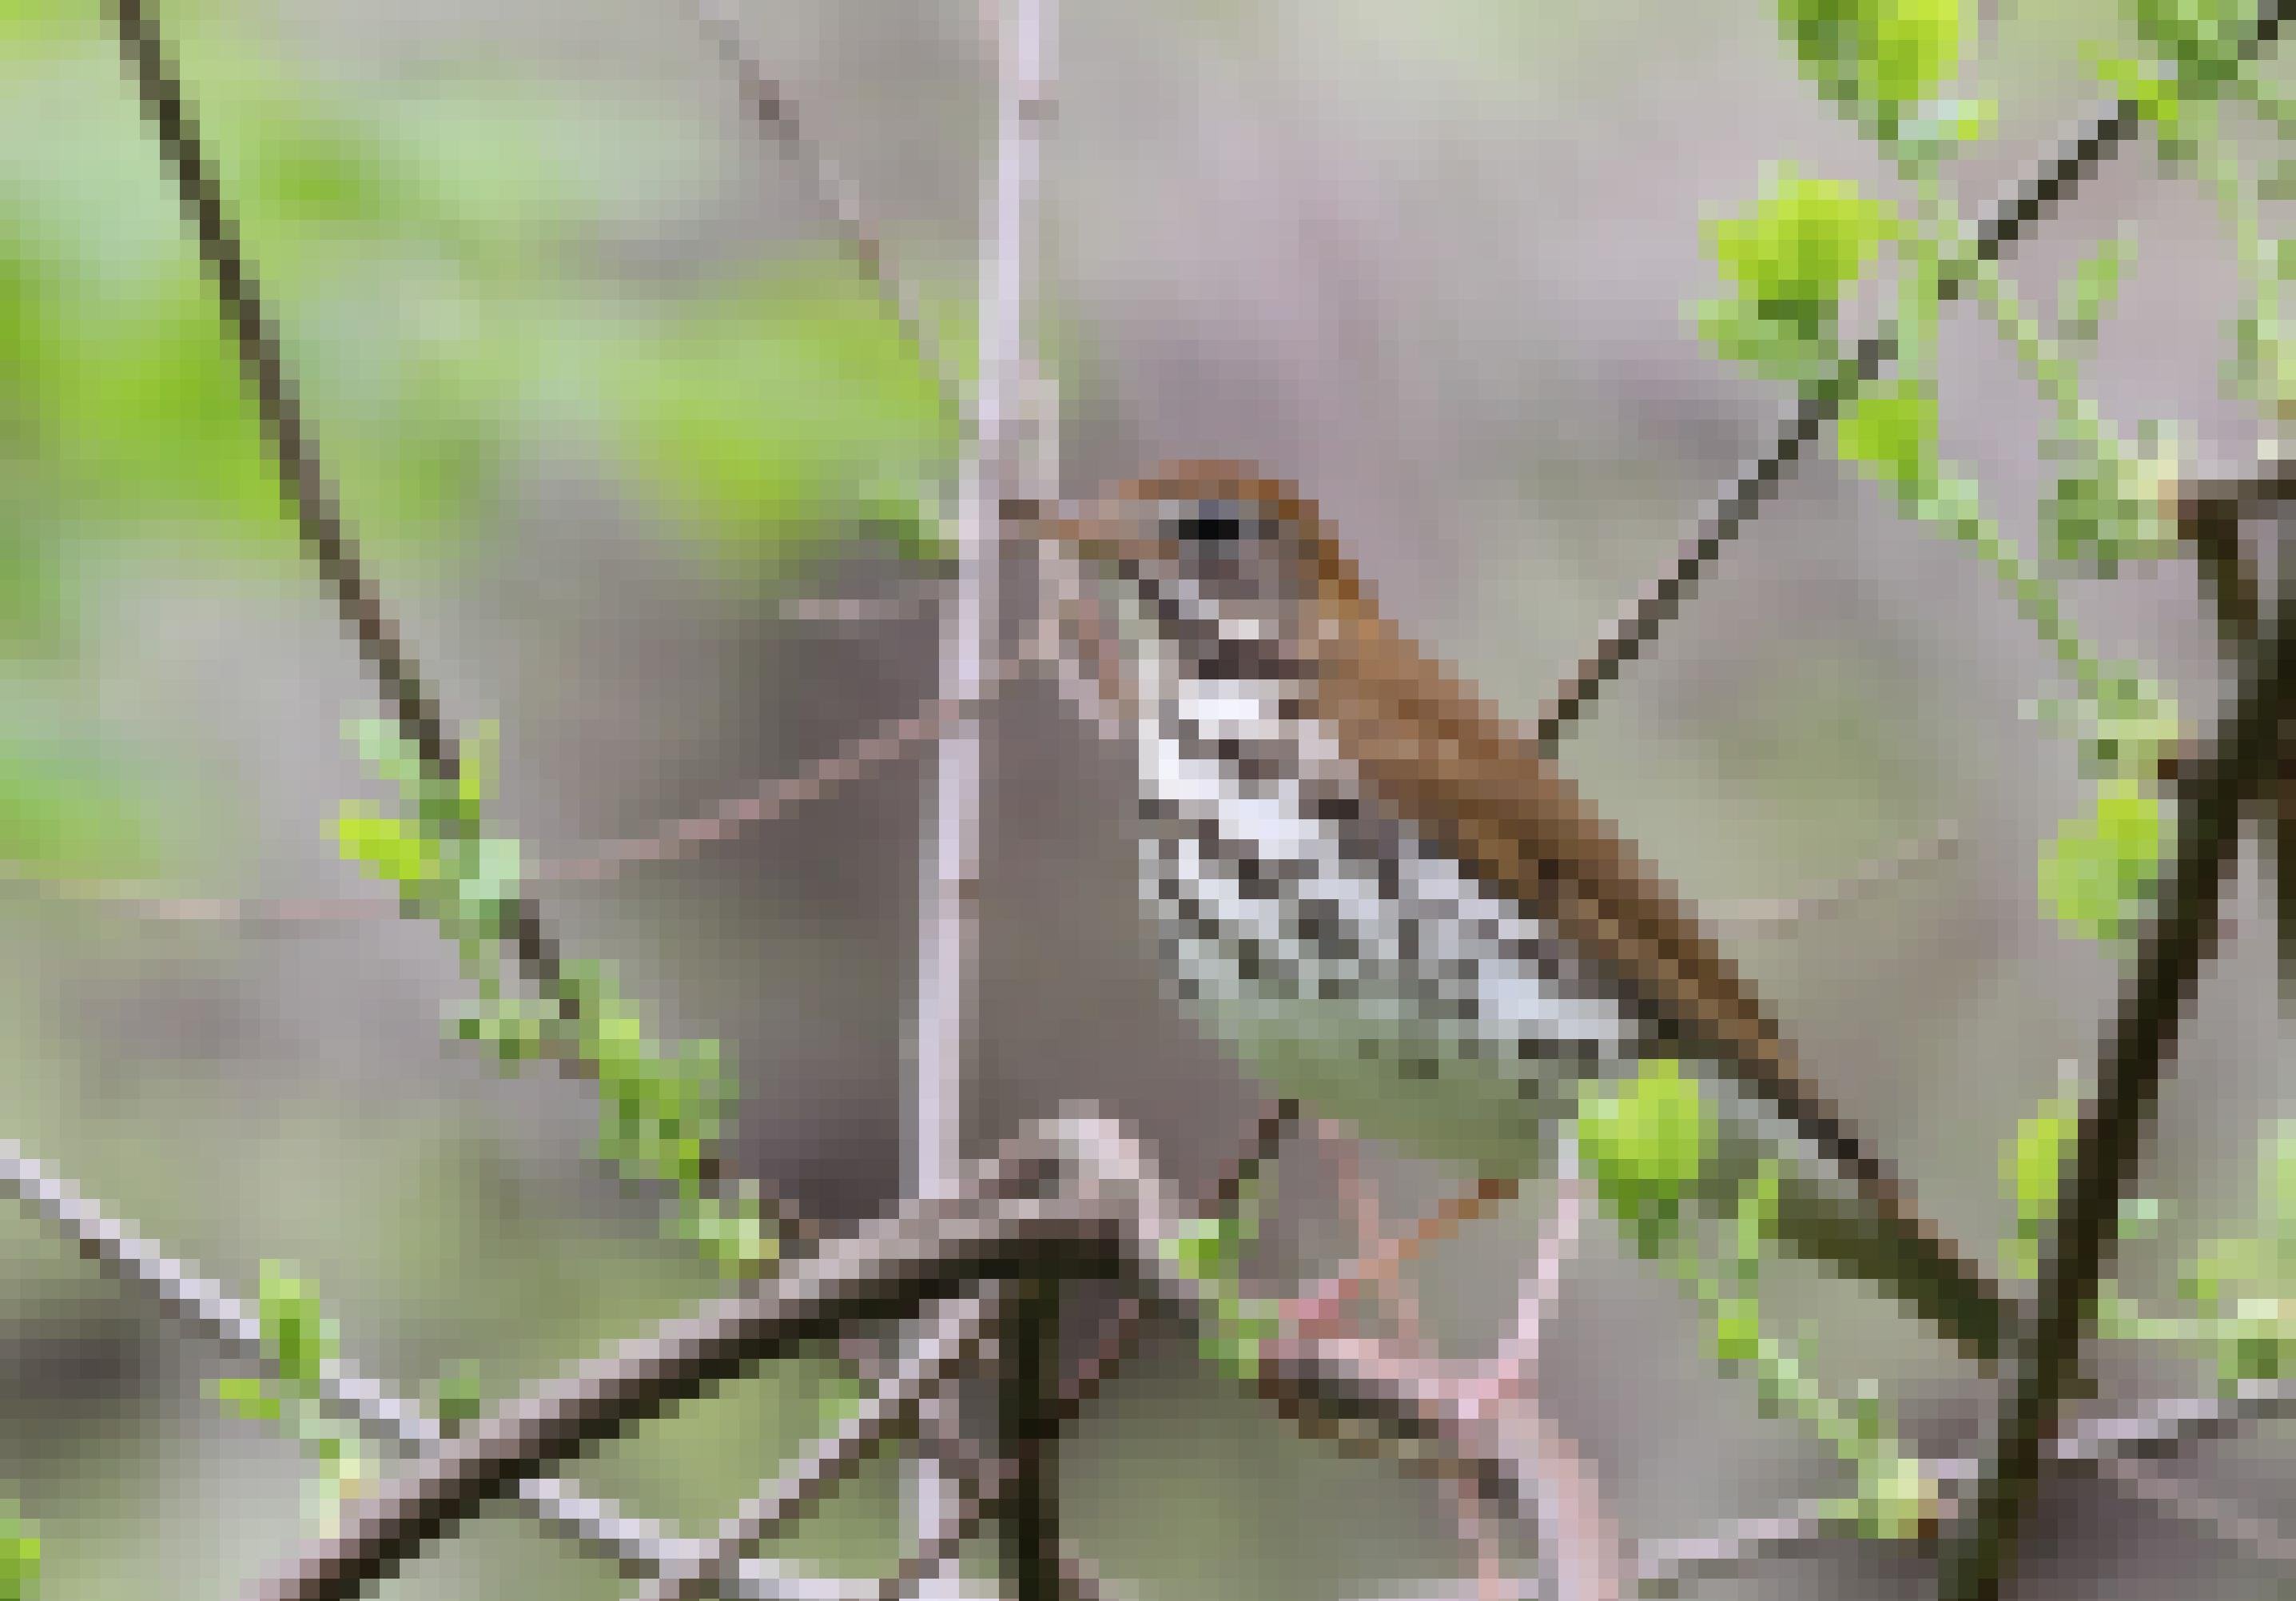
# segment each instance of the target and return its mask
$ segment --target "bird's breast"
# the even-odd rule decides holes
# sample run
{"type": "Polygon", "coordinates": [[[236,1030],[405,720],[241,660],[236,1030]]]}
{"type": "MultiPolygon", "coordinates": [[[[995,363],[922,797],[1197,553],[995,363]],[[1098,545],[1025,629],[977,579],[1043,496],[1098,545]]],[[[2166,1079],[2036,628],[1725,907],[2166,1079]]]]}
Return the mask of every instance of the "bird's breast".
{"type": "Polygon", "coordinates": [[[1503,1164],[1513,1153],[1534,1163],[1538,1132],[1564,1104],[1578,1078],[1631,1054],[1638,1029],[1530,907],[1480,883],[1379,794],[1279,684],[1202,682],[1165,700],[1140,726],[1142,893],[1155,916],[1168,981],[1183,1005],[1232,1046],[1246,1065],[1320,1115],[1338,1116],[1436,1154],[1503,1164]]]}

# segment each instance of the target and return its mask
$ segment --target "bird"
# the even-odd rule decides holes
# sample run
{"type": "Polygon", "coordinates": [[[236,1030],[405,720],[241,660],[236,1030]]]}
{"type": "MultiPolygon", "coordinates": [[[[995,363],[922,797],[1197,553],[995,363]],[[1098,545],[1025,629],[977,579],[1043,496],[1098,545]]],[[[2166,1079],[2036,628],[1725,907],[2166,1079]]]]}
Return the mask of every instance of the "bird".
{"type": "Polygon", "coordinates": [[[1176,998],[1277,1093],[1373,1137],[1505,1178],[1534,1175],[1585,1080],[1612,1081],[1661,1058],[1685,1064],[1718,1092],[1738,1182],[1766,1155],[1786,1153],[1773,1229],[1790,1251],[1892,1294],[1983,1360],[2000,1357],[2019,1327],[2020,1306],[1915,1211],[1891,1172],[1801,1072],[1790,1041],[1679,893],[1512,721],[1390,622],[1313,500],[1242,461],[1185,459],[1073,502],[1016,504],[1007,517],[1043,558],[1063,695],[1132,753],[1139,797],[1140,889],[1176,998]]]}

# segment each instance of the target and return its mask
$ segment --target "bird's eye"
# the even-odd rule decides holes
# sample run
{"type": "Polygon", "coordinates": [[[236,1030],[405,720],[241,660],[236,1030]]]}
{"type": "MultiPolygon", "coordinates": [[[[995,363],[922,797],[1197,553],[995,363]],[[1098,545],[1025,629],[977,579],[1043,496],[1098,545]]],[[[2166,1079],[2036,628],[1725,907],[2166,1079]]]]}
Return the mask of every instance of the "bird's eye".
{"type": "Polygon", "coordinates": [[[1182,504],[1175,508],[1168,525],[1173,534],[1185,544],[1202,550],[1231,550],[1249,533],[1252,521],[1242,505],[1235,502],[1207,499],[1182,504]]]}

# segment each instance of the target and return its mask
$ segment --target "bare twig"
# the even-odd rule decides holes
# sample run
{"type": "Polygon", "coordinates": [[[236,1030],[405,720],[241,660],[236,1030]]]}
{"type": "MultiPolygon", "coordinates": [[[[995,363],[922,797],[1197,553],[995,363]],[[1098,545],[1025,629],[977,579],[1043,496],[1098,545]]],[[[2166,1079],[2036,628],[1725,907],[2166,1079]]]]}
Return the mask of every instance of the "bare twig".
{"type": "Polygon", "coordinates": [[[800,595],[783,599],[775,605],[775,614],[783,622],[834,627],[874,626],[906,621],[934,612],[945,598],[948,586],[939,579],[922,579],[904,583],[893,595],[869,598],[800,595]]]}
{"type": "MultiPolygon", "coordinates": [[[[1001,505],[1011,464],[1011,433],[1020,406],[1039,147],[1035,120],[1026,109],[1042,94],[1047,0],[1016,0],[996,44],[998,111],[993,198],[984,222],[979,286],[980,357],[958,483],[956,588],[944,620],[940,662],[943,695],[968,709],[939,741],[932,802],[933,831],[926,858],[913,1046],[914,1096],[909,1149],[913,1193],[928,1197],[946,1192],[962,1149],[967,1041],[977,963],[977,910],[980,890],[982,729],[976,709],[990,684],[1000,614],[997,579],[1002,532],[1001,505]]],[[[917,1539],[927,1542],[947,1511],[951,1498],[930,1459],[919,1463],[913,1488],[917,1539]]]]}
{"type": "Polygon", "coordinates": [[[841,176],[801,124],[794,103],[780,84],[762,69],[745,40],[737,14],[722,0],[686,0],[690,12],[739,78],[746,102],[756,118],[773,135],[806,184],[817,208],[835,224],[841,242],[914,346],[925,367],[935,377],[947,411],[956,418],[964,415],[964,385],[912,291],[897,270],[881,237],[868,224],[854,186],[841,176]]]}
{"type": "MultiPolygon", "coordinates": [[[[2252,1420],[2283,1416],[2296,1409],[2296,1384],[2277,1381],[2243,1381],[2229,1395],[2161,1401],[2136,1414],[2085,1420],[2049,1441],[2049,1459],[2073,1468],[2101,1473],[2108,1462],[2137,1460],[2177,1450],[2252,1420]]],[[[1635,1594],[1644,1597],[1670,1596],[1695,1579],[1716,1576],[1764,1556],[1777,1555],[1849,1532],[1847,1521],[1825,1502],[1808,1499],[1771,1516],[1737,1522],[1712,1536],[1641,1543],[1636,1551],[1635,1594]]],[[[1933,1465],[1939,1483],[1950,1486],[1976,1480],[1983,1465],[1973,1457],[1933,1465]]]]}
{"type": "MultiPolygon", "coordinates": [[[[1316,1142],[1332,1172],[1334,1187],[1342,1204],[1351,1208],[1355,1219],[1355,1252],[1359,1260],[1381,1258],[1387,1240],[1387,1225],[1376,1185],[1363,1165],[1361,1142],[1346,1125],[1324,1119],[1313,1125],[1316,1142]]],[[[1439,1485],[1461,1544],[1471,1551],[1478,1601],[1495,1601],[1505,1584],[1505,1560],[1497,1533],[1505,1520],[1492,1517],[1471,1482],[1446,1477],[1439,1485]]],[[[1373,1279],[1370,1285],[1399,1352],[1409,1360],[1435,1360],[1435,1347],[1426,1332],[1417,1295],[1396,1263],[1373,1279]]]]}
{"type": "Polygon", "coordinates": [[[2260,1561],[2282,1564],[2296,1563],[2296,1539],[2226,1499],[2174,1482],[2144,1464],[2113,1456],[2097,1461],[2099,1473],[2141,1500],[2184,1523],[2201,1528],[2260,1561]]]}
{"type": "MultiPolygon", "coordinates": [[[[1358,1261],[1377,1260],[1387,1241],[1387,1223],[1376,1185],[1363,1166],[1361,1140],[1349,1126],[1331,1120],[1319,1120],[1312,1126],[1316,1144],[1332,1172],[1334,1188],[1342,1203],[1351,1205],[1355,1222],[1355,1252],[1358,1261]]],[[[1415,1294],[1402,1278],[1398,1261],[1368,1283],[1399,1342],[1408,1350],[1426,1349],[1423,1322],[1415,1294]]]]}
{"type": "Polygon", "coordinates": [[[718,1590],[721,1579],[750,1549],[817,1505],[880,1449],[888,1437],[912,1427],[919,1401],[945,1384],[977,1351],[980,1339],[1007,1297],[1002,1286],[993,1286],[986,1293],[949,1302],[891,1375],[828,1437],[816,1443],[802,1462],[787,1470],[769,1491],[750,1501],[721,1523],[709,1542],[706,1555],[664,1569],[641,1593],[640,1601],[695,1601],[718,1590]]]}
{"type": "MultiPolygon", "coordinates": [[[[122,55],[176,186],[181,208],[193,231],[273,452],[283,496],[294,513],[299,536],[373,674],[392,720],[427,772],[451,780],[460,768],[455,742],[437,701],[366,572],[299,405],[274,328],[168,49],[143,0],[111,0],[122,55]]],[[[530,899],[521,896],[510,910],[504,935],[521,966],[543,992],[554,997],[564,988],[560,953],[530,899]]]]}
{"type": "MultiPolygon", "coordinates": [[[[41,1221],[65,1233],[78,1252],[108,1277],[130,1291],[152,1298],[165,1313],[229,1356],[274,1367],[258,1312],[188,1263],[169,1256],[133,1226],[109,1215],[76,1186],[8,1142],[0,1140],[0,1189],[41,1221]]],[[[700,1548],[648,1520],[631,1517],[610,1502],[591,1498],[569,1480],[536,1476],[519,1484],[514,1493],[521,1508],[583,1549],[630,1571],[653,1572],[700,1548]]],[[[449,1436],[428,1413],[374,1383],[347,1360],[337,1357],[324,1362],[315,1382],[319,1403],[331,1415],[351,1423],[368,1439],[407,1451],[435,1451],[449,1436]]],[[[848,1589],[787,1572],[775,1564],[747,1560],[726,1580],[727,1594],[742,1601],[853,1601],[848,1589]]]]}
{"type": "MultiPolygon", "coordinates": [[[[788,777],[771,780],[702,814],[670,822],[644,835],[599,843],[580,856],[539,859],[528,876],[529,882],[573,883],[609,882],[630,866],[683,859],[696,849],[729,842],[750,825],[775,822],[931,742],[955,721],[963,707],[956,700],[937,699],[885,722],[788,777]]],[[[69,881],[41,878],[18,864],[0,864],[0,881],[24,884],[41,896],[115,907],[134,916],[157,922],[245,925],[250,931],[392,920],[400,915],[397,899],[381,890],[358,895],[272,899],[168,896],[147,885],[120,881],[69,881]]],[[[1011,658],[995,665],[991,686],[1002,686],[1021,663],[1011,658]]]]}
{"type": "Polygon", "coordinates": [[[1781,934],[1792,932],[1817,918],[1840,911],[1873,891],[1901,881],[1915,871],[1950,858],[1962,843],[1959,825],[1948,822],[1924,836],[1908,842],[1887,856],[1862,865],[1852,873],[1809,895],[1797,898],[1717,903],[1703,909],[1710,924],[1742,929],[1752,933],[1781,934]]]}
{"type": "Polygon", "coordinates": [[[1484,1178],[1470,1189],[1446,1198],[1405,1233],[1386,1241],[1373,1253],[1315,1285],[1305,1293],[1292,1300],[1286,1308],[1287,1320],[1301,1334],[1310,1333],[1336,1314],[1349,1296],[1387,1281],[1431,1247],[1454,1236],[1467,1223],[1485,1216],[1519,1195],[1519,1185],[1513,1178],[1484,1178]]]}
{"type": "Polygon", "coordinates": [[[1104,1125],[1070,1121],[1026,1134],[964,1174],[953,1199],[916,1202],[755,1285],[585,1362],[452,1438],[406,1476],[357,1504],[339,1533],[313,1544],[295,1564],[258,1593],[267,1601],[343,1601],[523,1481],[805,1341],[830,1337],[858,1320],[906,1314],[921,1302],[970,1293],[979,1283],[1046,1268],[1090,1274],[1118,1265],[1192,1313],[1203,1296],[1161,1260],[1158,1241],[1177,1227],[1177,1214],[1136,1145],[1104,1125]]]}
{"type": "MultiPolygon", "coordinates": [[[[1060,1407],[1063,1415],[1074,1418],[1088,1407],[1133,1351],[1148,1317],[1146,1303],[1138,1296],[1126,1296],[1103,1320],[1094,1346],[1071,1370],[1061,1390],[1060,1407]]],[[[1282,1145],[1300,1120],[1296,1102],[1275,1099],[1261,1106],[1243,1149],[1227,1164],[1201,1211],[1209,1216],[1232,1215],[1245,1187],[1256,1182],[1262,1170],[1275,1161],[1282,1145]]]]}

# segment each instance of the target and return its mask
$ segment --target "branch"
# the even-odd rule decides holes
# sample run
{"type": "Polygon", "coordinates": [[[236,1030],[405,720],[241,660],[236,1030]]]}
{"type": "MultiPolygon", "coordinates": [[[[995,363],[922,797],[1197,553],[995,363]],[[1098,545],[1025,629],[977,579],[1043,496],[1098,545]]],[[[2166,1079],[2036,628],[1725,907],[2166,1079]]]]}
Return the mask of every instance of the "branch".
{"type": "Polygon", "coordinates": [[[703,1556],[666,1567],[642,1593],[639,1601],[698,1601],[720,1589],[725,1576],[749,1549],[816,1507],[873,1456],[891,1434],[912,1428],[920,1402],[948,1383],[962,1364],[976,1355],[980,1338],[1008,1297],[1000,1285],[983,1295],[951,1301],[890,1377],[797,1466],[787,1470],[768,1493],[751,1500],[719,1525],[703,1556]]]}
{"type": "Polygon", "coordinates": [[[963,418],[964,386],[911,290],[896,269],[879,235],[870,227],[853,186],[841,177],[800,123],[794,103],[779,83],[764,71],[746,43],[737,17],[718,0],[688,0],[688,9],[739,78],[746,102],[760,124],[768,129],[805,180],[818,208],[835,223],[839,236],[882,302],[909,338],[921,360],[936,381],[945,406],[952,416],[963,418]]]}
{"type": "Polygon", "coordinates": [[[830,1337],[856,1321],[907,1314],[921,1302],[966,1295],[978,1282],[1031,1274],[1093,1275],[1120,1270],[1185,1317],[1209,1320],[1208,1292],[1167,1261],[1162,1242],[1177,1236],[1179,1213],[1138,1145],[1111,1124],[1079,1116],[1038,1124],[963,1175],[953,1200],[916,1202],[803,1260],[789,1262],[779,1276],[590,1359],[457,1435],[407,1475],[360,1504],[340,1533],[313,1543],[291,1567],[257,1592],[263,1601],[346,1601],[517,1484],[806,1341],[830,1337]]]}
{"type": "MultiPolygon", "coordinates": [[[[1542,753],[1552,757],[1572,726],[1583,718],[1609,682],[1635,660],[1669,621],[1724,548],[1759,513],[1763,502],[1863,385],[1877,377],[1898,354],[1897,325],[1893,318],[1860,343],[1827,380],[1809,386],[1781,424],[1773,443],[1708,504],[1669,571],[1647,585],[1564,683],[1534,725],[1534,740],[1542,753]]],[[[2144,125],[2136,102],[2123,100],[2081,120],[2034,169],[2008,188],[1976,230],[1972,251],[1980,259],[1999,259],[2042,218],[2071,197],[2107,156],[2116,153],[2144,125]]],[[[2284,21],[2284,0],[2267,0],[2251,45],[2251,51],[2266,48],[2276,38],[2284,21]]],[[[1950,273],[1939,280],[1939,300],[1958,298],[1963,277],[1950,273]]]]}
{"type": "Polygon", "coordinates": [[[2130,1179],[2196,976],[2215,945],[2224,877],[2235,854],[2241,817],[2249,798],[2261,792],[2281,749],[2281,729],[2296,687],[2296,562],[2283,562],[2282,593],[2269,635],[2252,656],[2234,706],[2209,755],[2180,786],[2175,855],[2123,993],[2123,1006],[2101,1047],[2097,1097],[2082,1118],[2079,1140],[2067,1163],[2063,1199],[2014,1378],[2002,1400],[1995,1439],[1973,1510],[1956,1522],[1945,1554],[1940,1594],[1949,1601],[1980,1601],[1997,1593],[2002,1564],[2029,1503],[2047,1436],[2075,1372],[2124,1188],[2130,1179]]]}
{"type": "MultiPolygon", "coordinates": [[[[925,853],[912,1050],[913,1102],[909,1113],[907,1185],[927,1197],[945,1193],[964,1144],[967,1054],[978,970],[978,913],[981,887],[983,728],[978,710],[998,680],[994,659],[1001,629],[998,578],[1003,531],[998,503],[1012,461],[1013,423],[1019,415],[1039,156],[1037,123],[1028,109],[1041,96],[1047,0],[1015,0],[996,46],[998,111],[993,196],[983,223],[978,286],[979,359],[958,480],[955,590],[943,620],[939,662],[941,694],[964,710],[939,742],[931,799],[931,831],[925,853]]],[[[920,1462],[910,1487],[918,1539],[929,1541],[949,1512],[952,1497],[931,1459],[920,1462]]]]}
{"type": "MultiPolygon", "coordinates": [[[[187,1262],[169,1255],[132,1225],[109,1215],[70,1182],[9,1142],[0,1140],[0,1189],[35,1218],[68,1236],[78,1252],[120,1286],[156,1301],[162,1310],[226,1354],[277,1371],[257,1312],[187,1262]]],[[[630,1517],[613,1503],[592,1498],[570,1481],[538,1477],[521,1482],[514,1491],[521,1507],[585,1550],[629,1570],[657,1571],[697,1548],[649,1520],[630,1517]]],[[[448,1436],[421,1407],[392,1394],[340,1357],[324,1362],[316,1381],[316,1398],[329,1414],[354,1424],[368,1438],[406,1450],[435,1450],[448,1436]]],[[[793,1576],[775,1564],[751,1560],[726,1580],[726,1594],[742,1601],[845,1601],[850,1590],[793,1576]]]]}
{"type": "MultiPolygon", "coordinates": [[[[2259,620],[2255,568],[2243,546],[2241,529],[2251,513],[2278,514],[2296,491],[2296,457],[2278,456],[2263,463],[2255,473],[2221,480],[2201,480],[2180,485],[2173,509],[2178,533],[2193,548],[2214,603],[2222,646],[2229,656],[2254,639],[2259,620]]],[[[2268,854],[2284,1009],[2288,995],[2296,994],[2296,768],[2286,768],[2269,797],[2268,854]]]]}

